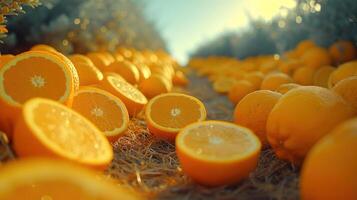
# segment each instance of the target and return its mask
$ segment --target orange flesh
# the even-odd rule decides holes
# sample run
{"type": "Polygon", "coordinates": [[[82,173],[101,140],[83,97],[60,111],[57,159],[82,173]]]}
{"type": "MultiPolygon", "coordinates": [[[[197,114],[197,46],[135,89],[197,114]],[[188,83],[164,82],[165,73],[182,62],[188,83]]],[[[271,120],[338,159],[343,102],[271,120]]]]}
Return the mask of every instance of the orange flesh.
{"type": "Polygon", "coordinates": [[[124,113],[116,102],[101,94],[92,92],[81,92],[75,96],[72,108],[80,113],[95,124],[100,130],[105,131],[112,131],[117,128],[119,128],[123,126],[124,121],[123,117],[124,113]]]}
{"type": "Polygon", "coordinates": [[[66,93],[67,89],[67,78],[64,71],[55,63],[47,59],[39,57],[31,57],[31,59],[22,60],[16,63],[16,65],[10,68],[4,72],[4,78],[3,82],[5,91],[5,93],[11,97],[13,101],[22,104],[27,100],[33,97],[43,97],[52,99],[56,100],[60,100],[66,93]]]}
{"type": "Polygon", "coordinates": [[[58,200],[62,199],[71,200],[83,199],[90,200],[105,200],[105,197],[99,197],[94,194],[96,193],[90,193],[82,188],[75,184],[72,184],[67,181],[54,180],[52,181],[43,181],[31,182],[27,184],[17,185],[5,196],[2,197],[3,200],[23,199],[34,200],[36,199],[41,200],[58,200]]]}
{"type": "Polygon", "coordinates": [[[96,135],[99,133],[94,132],[93,127],[89,127],[88,123],[73,113],[68,111],[63,108],[44,103],[41,103],[36,105],[32,112],[33,122],[28,123],[34,127],[32,128],[37,128],[42,133],[37,133],[38,135],[42,135],[51,145],[70,155],[76,158],[98,158],[107,153],[106,153],[103,139],[96,135]]]}
{"type": "Polygon", "coordinates": [[[160,98],[153,102],[151,106],[150,115],[151,119],[157,124],[164,127],[171,128],[181,128],[191,123],[196,122],[201,118],[201,108],[199,104],[191,99],[183,96],[167,96],[164,98],[160,98]]]}
{"type": "Polygon", "coordinates": [[[145,104],[147,101],[145,96],[133,86],[125,81],[119,79],[119,78],[110,75],[107,77],[109,82],[115,89],[126,97],[135,102],[145,104]]]}
{"type": "Polygon", "coordinates": [[[238,131],[237,129],[216,124],[208,124],[206,125],[202,125],[189,130],[186,134],[183,140],[184,145],[191,151],[196,155],[203,156],[206,158],[216,160],[226,160],[232,158],[237,157],[237,155],[244,155],[248,152],[255,149],[257,145],[250,138],[248,134],[242,131],[238,131]]]}

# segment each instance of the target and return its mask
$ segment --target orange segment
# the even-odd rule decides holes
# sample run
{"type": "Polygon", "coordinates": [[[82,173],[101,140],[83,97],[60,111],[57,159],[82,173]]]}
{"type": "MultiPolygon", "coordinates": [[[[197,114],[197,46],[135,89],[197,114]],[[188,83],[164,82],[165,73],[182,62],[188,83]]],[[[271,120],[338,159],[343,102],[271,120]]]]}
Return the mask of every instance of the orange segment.
{"type": "Polygon", "coordinates": [[[35,98],[28,101],[24,104],[22,114],[16,124],[14,132],[13,145],[15,151],[19,157],[49,157],[66,159],[86,165],[91,167],[103,169],[109,164],[113,157],[113,151],[108,141],[100,130],[88,120],[81,115],[67,107],[55,101],[41,98],[35,98]]]}
{"type": "Polygon", "coordinates": [[[117,97],[103,90],[89,87],[85,87],[75,93],[72,108],[84,116],[96,125],[107,137],[110,141],[114,141],[125,132],[128,126],[129,116],[126,108],[123,102],[117,97]]]}
{"type": "Polygon", "coordinates": [[[111,180],[106,180],[106,178],[96,173],[84,168],[65,162],[43,159],[32,159],[28,160],[23,160],[10,163],[7,164],[0,169],[0,179],[2,180],[0,183],[0,199],[5,200],[25,199],[28,200],[57,200],[61,199],[66,200],[77,200],[81,199],[86,200],[119,200],[117,199],[134,200],[141,199],[141,197],[133,191],[120,186],[111,180]]]}
{"type": "Polygon", "coordinates": [[[143,108],[146,105],[147,101],[146,97],[135,87],[129,83],[124,80],[123,80],[117,76],[110,74],[106,74],[103,80],[100,84],[99,87],[111,93],[121,99],[126,106],[127,109],[130,116],[134,116],[140,112],[143,108]]]}
{"type": "Polygon", "coordinates": [[[176,150],[179,160],[184,172],[197,182],[209,186],[216,186],[238,182],[244,178],[248,177],[249,173],[253,171],[256,167],[261,148],[261,144],[258,138],[248,129],[231,123],[219,121],[205,121],[191,124],[181,130],[176,139],[176,150]]]}
{"type": "Polygon", "coordinates": [[[13,122],[19,113],[21,105],[30,98],[37,97],[42,97],[52,99],[68,105],[71,104],[73,94],[75,90],[74,85],[74,77],[69,65],[64,62],[57,56],[44,52],[29,51],[18,55],[0,69],[0,107],[3,111],[3,113],[0,117],[1,126],[0,128],[8,133],[11,132],[11,127],[8,123],[13,122]]]}
{"type": "Polygon", "coordinates": [[[155,135],[160,138],[165,139],[172,141],[174,140],[178,132],[185,126],[194,122],[201,121],[205,120],[206,116],[206,111],[204,106],[202,102],[196,98],[188,95],[176,93],[168,93],[159,95],[150,100],[146,107],[145,112],[146,119],[147,125],[150,131],[155,135]]]}

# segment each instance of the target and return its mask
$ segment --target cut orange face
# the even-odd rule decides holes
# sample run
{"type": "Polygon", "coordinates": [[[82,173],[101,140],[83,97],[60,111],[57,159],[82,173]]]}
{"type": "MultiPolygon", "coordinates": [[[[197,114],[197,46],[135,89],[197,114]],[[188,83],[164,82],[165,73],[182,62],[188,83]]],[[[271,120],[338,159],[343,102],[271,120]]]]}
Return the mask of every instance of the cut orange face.
{"type": "Polygon", "coordinates": [[[23,106],[23,111],[16,124],[13,137],[13,147],[16,153],[20,157],[42,157],[59,158],[68,160],[82,164],[93,168],[104,169],[111,161],[113,157],[113,151],[111,146],[105,136],[97,127],[84,117],[71,109],[53,100],[39,98],[35,98],[26,102],[23,106]]]}
{"type": "Polygon", "coordinates": [[[71,61],[71,60],[61,53],[56,51],[43,51],[44,53],[48,53],[56,56],[62,60],[69,68],[72,74],[74,87],[74,88],[76,92],[79,88],[79,78],[78,73],[74,65],[71,61]]]}
{"type": "Polygon", "coordinates": [[[146,107],[145,112],[146,119],[147,125],[151,133],[160,138],[165,139],[170,141],[174,141],[177,134],[181,129],[189,124],[196,122],[206,120],[206,112],[204,104],[196,98],[188,95],[177,93],[168,93],[159,95],[150,100],[146,107]]]}
{"type": "Polygon", "coordinates": [[[73,104],[72,108],[84,116],[96,125],[100,130],[104,132],[108,139],[113,142],[119,137],[126,131],[128,126],[129,118],[128,112],[123,102],[117,97],[113,95],[106,91],[100,89],[89,87],[85,87],[76,92],[73,100],[73,104]]]}
{"type": "Polygon", "coordinates": [[[46,52],[29,51],[18,55],[3,66],[0,70],[0,108],[2,111],[0,118],[0,129],[10,134],[11,132],[11,123],[15,121],[20,112],[21,106],[25,101],[34,97],[42,97],[52,99],[64,104],[70,105],[72,100],[73,94],[75,90],[75,80],[71,67],[57,56],[46,52]]]}
{"type": "Polygon", "coordinates": [[[105,74],[103,81],[99,84],[99,88],[103,89],[109,92],[115,96],[122,100],[126,107],[130,116],[134,116],[140,112],[147,103],[147,100],[145,96],[135,87],[118,76],[108,73],[109,74],[105,74]]]}
{"type": "Polygon", "coordinates": [[[22,160],[5,164],[0,170],[0,179],[2,180],[0,183],[0,199],[5,200],[62,200],[116,200],[120,199],[131,200],[135,200],[142,199],[140,195],[131,190],[117,184],[115,182],[87,169],[81,167],[70,163],[53,160],[41,159],[32,159],[28,160],[22,160]]]}
{"type": "Polygon", "coordinates": [[[247,177],[256,167],[261,147],[261,143],[251,130],[231,123],[219,121],[205,121],[191,124],[181,130],[176,139],[176,151],[183,171],[195,181],[201,184],[211,186],[216,186],[234,183],[238,182],[247,177]]]}

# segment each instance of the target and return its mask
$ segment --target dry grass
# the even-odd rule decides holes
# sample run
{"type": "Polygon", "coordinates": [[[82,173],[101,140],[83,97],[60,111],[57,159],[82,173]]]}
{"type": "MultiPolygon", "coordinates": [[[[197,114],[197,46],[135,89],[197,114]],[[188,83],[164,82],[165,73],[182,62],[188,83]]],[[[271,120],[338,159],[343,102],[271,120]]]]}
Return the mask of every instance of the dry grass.
{"type": "MultiPolygon", "coordinates": [[[[131,120],[128,133],[117,141],[114,145],[115,157],[110,167],[106,170],[106,174],[115,178],[122,184],[132,187],[146,195],[148,199],[218,199],[222,200],[235,199],[245,200],[246,199],[263,200],[267,199],[288,200],[298,199],[298,178],[299,170],[288,163],[277,159],[271,149],[266,149],[262,151],[257,169],[251,174],[249,178],[239,184],[214,188],[208,188],[196,184],[186,177],[180,168],[178,160],[175,153],[175,149],[174,145],[167,142],[156,139],[149,133],[142,117],[131,120]]],[[[186,91],[201,99],[205,104],[208,111],[208,119],[231,120],[233,107],[224,96],[216,94],[210,87],[209,83],[206,79],[190,76],[191,82],[186,91]]],[[[2,144],[0,147],[0,158],[2,161],[13,158],[2,144]]]]}
{"type": "MultiPolygon", "coordinates": [[[[115,148],[115,158],[107,173],[116,178],[122,183],[127,184],[146,194],[149,199],[238,199],[242,200],[247,199],[274,199],[289,200],[298,199],[298,169],[286,162],[277,159],[271,149],[266,149],[262,152],[258,166],[254,173],[250,175],[249,179],[235,185],[212,188],[203,187],[194,183],[182,173],[175,152],[175,148],[172,144],[153,138],[146,128],[143,119],[133,119],[130,125],[128,134],[120,139],[114,144],[115,148]]],[[[224,95],[219,95],[212,90],[208,81],[205,79],[191,76],[191,83],[187,89],[188,92],[202,100],[205,104],[208,111],[208,119],[231,120],[233,110],[233,106],[224,95]]]]}

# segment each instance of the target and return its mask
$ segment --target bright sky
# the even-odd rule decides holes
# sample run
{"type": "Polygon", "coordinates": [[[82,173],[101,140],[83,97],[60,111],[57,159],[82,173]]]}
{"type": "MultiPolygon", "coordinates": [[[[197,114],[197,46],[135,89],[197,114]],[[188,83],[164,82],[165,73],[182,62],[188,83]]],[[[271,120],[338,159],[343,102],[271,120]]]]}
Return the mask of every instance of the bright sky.
{"type": "Polygon", "coordinates": [[[245,28],[249,25],[249,16],[254,19],[261,18],[265,20],[269,20],[275,15],[280,14],[284,15],[284,8],[291,8],[295,6],[295,0],[151,0],[147,2],[146,14],[157,26],[163,37],[166,41],[169,49],[173,56],[182,63],[186,62],[188,58],[188,54],[200,45],[206,41],[214,38],[226,31],[238,31],[245,28]]]}

